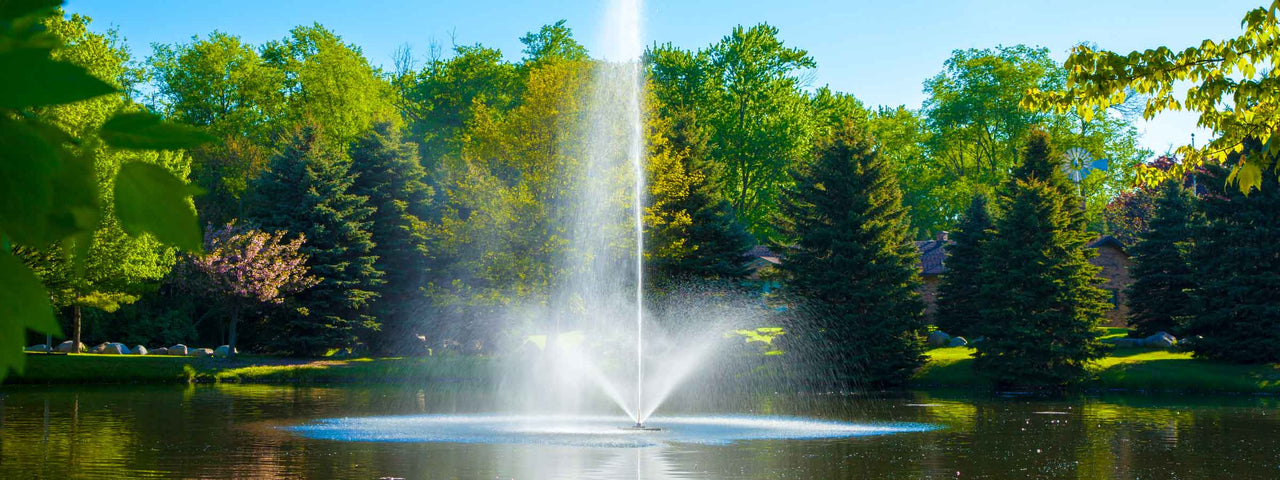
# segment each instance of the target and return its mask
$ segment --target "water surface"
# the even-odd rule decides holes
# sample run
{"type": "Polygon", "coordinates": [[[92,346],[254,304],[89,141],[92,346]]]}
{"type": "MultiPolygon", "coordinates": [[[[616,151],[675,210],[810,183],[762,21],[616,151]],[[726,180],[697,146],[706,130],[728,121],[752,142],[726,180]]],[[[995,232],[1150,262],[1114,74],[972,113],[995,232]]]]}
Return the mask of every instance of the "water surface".
{"type": "MultiPolygon", "coordinates": [[[[358,425],[384,421],[369,417],[403,416],[421,423],[405,422],[396,428],[421,438],[444,432],[429,419],[482,418],[494,412],[494,396],[467,387],[423,388],[396,386],[333,388],[223,385],[215,386],[34,387],[9,385],[0,389],[0,478],[458,478],[497,479],[648,478],[762,479],[793,478],[1052,478],[1197,479],[1280,478],[1280,405],[1274,397],[1230,396],[1217,397],[1109,395],[1050,400],[917,392],[893,397],[786,395],[732,396],[731,400],[674,399],[655,419],[738,418],[745,414],[775,418],[808,418],[829,425],[930,425],[937,427],[828,438],[773,438],[768,435],[745,435],[725,441],[673,441],[588,444],[534,441],[486,443],[410,438],[400,442],[310,434],[304,429],[346,418],[358,425]]],[[[582,428],[606,431],[610,424],[598,421],[582,428]]]]}

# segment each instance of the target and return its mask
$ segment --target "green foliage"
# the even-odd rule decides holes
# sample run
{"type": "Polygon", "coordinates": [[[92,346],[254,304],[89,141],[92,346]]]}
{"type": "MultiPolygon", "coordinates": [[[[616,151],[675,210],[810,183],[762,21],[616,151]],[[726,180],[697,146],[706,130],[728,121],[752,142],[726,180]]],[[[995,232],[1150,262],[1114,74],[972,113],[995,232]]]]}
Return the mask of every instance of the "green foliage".
{"type": "Polygon", "coordinates": [[[818,148],[817,160],[808,168],[796,173],[796,187],[786,190],[784,209],[790,221],[784,231],[798,242],[788,248],[783,267],[797,293],[810,302],[795,328],[789,328],[805,346],[802,351],[813,357],[797,361],[807,376],[847,387],[858,383],[895,384],[904,382],[913,370],[923,363],[923,305],[916,291],[920,283],[917,273],[918,252],[910,241],[909,224],[897,184],[884,158],[878,155],[865,132],[849,124],[818,148]]]}
{"type": "MultiPolygon", "coordinates": [[[[140,132],[135,125],[107,118],[120,118],[125,104],[114,92],[127,85],[127,54],[115,46],[115,37],[87,33],[88,19],[76,16],[67,19],[47,1],[5,5],[0,20],[7,27],[0,32],[0,65],[7,74],[0,84],[0,177],[4,177],[0,197],[0,277],[7,288],[0,298],[0,379],[11,369],[23,367],[19,351],[27,329],[56,334],[51,307],[75,302],[112,307],[129,296],[117,291],[84,288],[95,266],[113,261],[117,268],[130,267],[135,259],[151,264],[158,258],[146,254],[164,252],[151,238],[127,238],[103,205],[111,205],[120,196],[98,186],[110,186],[116,177],[116,166],[122,154],[101,147],[97,130],[105,123],[113,123],[115,135],[139,135],[162,141],[172,130],[140,132]],[[103,253],[125,253],[120,257],[103,253]]],[[[182,218],[163,216],[148,219],[150,229],[167,229],[182,218]]],[[[151,199],[157,204],[170,202],[187,206],[185,197],[151,199]]],[[[182,181],[166,170],[159,175],[180,185],[182,181]]],[[[191,142],[175,140],[173,145],[190,146],[191,142]]],[[[126,183],[123,194],[136,194],[126,183]]]]}
{"type": "Polygon", "coordinates": [[[1141,336],[1148,336],[1162,331],[1181,336],[1191,315],[1197,311],[1190,292],[1196,287],[1196,278],[1187,257],[1193,241],[1192,230],[1197,222],[1195,211],[1195,198],[1178,181],[1169,180],[1160,187],[1149,229],[1142,235],[1141,240],[1130,248],[1132,263],[1129,270],[1134,282],[1128,287],[1129,324],[1141,336]]]}
{"type": "Polygon", "coordinates": [[[294,126],[308,124],[315,126],[335,151],[342,151],[351,142],[378,123],[387,122],[399,128],[402,120],[395,105],[395,94],[380,70],[371,65],[358,46],[344,43],[338,35],[318,24],[295,27],[285,39],[268,43],[262,47],[262,62],[283,74],[282,94],[286,100],[282,121],[275,122],[284,138],[294,126]]]}
{"type": "Polygon", "coordinates": [[[1181,178],[1207,161],[1224,162],[1230,153],[1243,153],[1246,141],[1256,139],[1266,146],[1232,163],[1233,169],[1226,180],[1237,184],[1243,193],[1262,186],[1263,171],[1280,167],[1275,152],[1280,136],[1275,134],[1280,123],[1277,107],[1280,97],[1273,85],[1280,77],[1280,71],[1273,67],[1280,58],[1280,24],[1277,20],[1280,1],[1273,1],[1270,5],[1249,11],[1241,23],[1243,31],[1240,36],[1216,41],[1206,39],[1197,46],[1176,50],[1164,46],[1123,54],[1098,49],[1086,44],[1075,47],[1065,64],[1068,74],[1065,84],[1058,88],[1031,89],[1024,103],[1028,107],[1059,112],[1073,111],[1086,120],[1095,116],[1096,112],[1124,102],[1133,94],[1146,97],[1142,116],[1148,120],[1165,111],[1189,111],[1199,115],[1198,125],[1213,131],[1217,137],[1198,148],[1181,146],[1176,152],[1185,159],[1179,167],[1170,170],[1144,169],[1140,172],[1145,183],[1154,185],[1162,178],[1181,178]]]}
{"type": "Polygon", "coordinates": [[[401,141],[400,134],[388,124],[378,124],[375,129],[359,139],[350,148],[351,172],[356,177],[350,192],[356,195],[366,197],[375,210],[372,215],[369,229],[375,246],[370,253],[377,257],[376,268],[385,273],[385,283],[377,288],[378,296],[369,309],[370,314],[382,323],[380,347],[391,352],[421,330],[421,317],[417,316],[426,300],[424,289],[430,274],[429,227],[424,220],[430,214],[432,189],[423,182],[426,173],[418,161],[416,144],[401,141]]]}
{"type": "Polygon", "coordinates": [[[124,230],[131,235],[137,236],[146,233],[152,234],[162,242],[193,251],[201,250],[201,237],[193,232],[198,232],[195,213],[186,202],[187,198],[200,192],[172,175],[168,170],[157,165],[131,161],[121,166],[115,184],[115,212],[124,230]]]}
{"type": "Polygon", "coordinates": [[[368,198],[351,192],[354,180],[350,173],[350,162],[327,146],[315,127],[304,127],[298,131],[283,151],[272,159],[269,169],[255,181],[249,217],[264,230],[300,233],[308,239],[300,251],[308,257],[307,264],[313,275],[321,277],[321,283],[296,296],[295,309],[278,313],[273,331],[275,335],[266,346],[280,351],[301,354],[314,354],[336,347],[353,347],[368,340],[380,325],[367,309],[377,297],[377,288],[383,284],[383,273],[376,268],[370,224],[375,207],[368,205],[368,198]]]}
{"type": "Polygon", "coordinates": [[[708,124],[711,129],[711,158],[722,164],[718,183],[742,221],[757,239],[773,240],[781,190],[792,182],[787,173],[807,152],[813,138],[809,105],[801,89],[799,71],[817,66],[806,51],[786,46],[779,38],[777,27],[761,24],[748,28],[739,26],[704,53],[710,71],[707,77],[713,90],[709,100],[708,124]]]}
{"type": "MultiPolygon", "coordinates": [[[[1192,301],[1197,307],[1188,334],[1204,336],[1191,345],[1196,356],[1242,363],[1280,363],[1280,281],[1280,188],[1264,188],[1247,195],[1224,182],[1230,167],[1210,165],[1199,183],[1207,190],[1199,202],[1205,223],[1196,229],[1191,256],[1198,288],[1193,292],[1192,301]]],[[[1252,143],[1243,155],[1231,155],[1228,165],[1242,157],[1247,158],[1260,146],[1252,143]]],[[[1268,183],[1276,180],[1275,172],[1268,172],[1264,178],[1268,183]]]]}
{"type": "Polygon", "coordinates": [[[954,231],[950,232],[949,239],[953,242],[946,246],[946,272],[942,277],[938,292],[935,325],[941,330],[952,335],[962,335],[971,336],[970,331],[983,320],[984,299],[981,290],[981,283],[975,280],[982,277],[985,248],[984,244],[992,224],[987,198],[980,194],[975,197],[954,231]]]}
{"type": "Polygon", "coordinates": [[[1077,198],[1068,192],[1059,161],[1042,133],[1032,137],[1016,179],[1006,187],[1002,200],[1003,214],[995,221],[993,230],[983,247],[981,275],[973,280],[981,286],[982,321],[971,327],[970,332],[985,339],[976,345],[974,368],[1003,385],[1055,386],[1080,381],[1086,376],[1088,363],[1104,355],[1097,328],[1109,306],[1105,291],[1097,287],[1100,268],[1088,262],[1097,252],[1087,246],[1092,236],[1082,229],[1077,198]]]}

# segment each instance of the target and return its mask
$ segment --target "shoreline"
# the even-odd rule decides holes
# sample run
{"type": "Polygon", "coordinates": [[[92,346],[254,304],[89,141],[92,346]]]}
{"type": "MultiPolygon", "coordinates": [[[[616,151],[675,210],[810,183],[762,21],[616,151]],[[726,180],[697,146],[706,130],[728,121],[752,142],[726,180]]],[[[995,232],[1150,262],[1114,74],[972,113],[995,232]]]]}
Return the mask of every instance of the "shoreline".
{"type": "MultiPolygon", "coordinates": [[[[77,354],[55,355],[28,353],[25,373],[9,375],[3,385],[80,384],[167,384],[196,383],[299,384],[370,384],[399,382],[486,383],[494,379],[491,366],[495,359],[488,357],[453,355],[444,356],[335,359],[316,359],[245,355],[232,359],[154,356],[77,354]]],[[[1085,392],[1114,391],[1215,394],[1280,395],[1280,364],[1240,365],[1195,359],[1188,353],[1133,348],[1117,350],[1094,365],[1092,378],[1067,390],[1085,392]]],[[[917,371],[904,389],[977,389],[995,392],[990,383],[971,368],[971,349],[964,347],[930,349],[927,363],[917,371]]]]}

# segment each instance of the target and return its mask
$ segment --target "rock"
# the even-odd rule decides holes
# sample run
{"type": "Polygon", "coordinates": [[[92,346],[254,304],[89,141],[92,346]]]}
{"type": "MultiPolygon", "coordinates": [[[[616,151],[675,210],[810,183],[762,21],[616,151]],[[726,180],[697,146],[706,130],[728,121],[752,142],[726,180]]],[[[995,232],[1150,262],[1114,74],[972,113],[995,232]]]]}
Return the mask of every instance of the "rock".
{"type": "MultiPolygon", "coordinates": [[[[228,345],[223,345],[214,350],[212,354],[213,356],[221,358],[225,358],[229,356],[230,348],[228,345]]],[[[236,349],[234,354],[239,354],[238,348],[236,349]]]]}
{"type": "Polygon", "coordinates": [[[102,354],[107,345],[107,343],[102,343],[90,349],[88,353],[95,354],[102,354]]]}
{"type": "Polygon", "coordinates": [[[151,355],[167,355],[168,348],[164,347],[163,347],[158,348],[153,350],[151,350],[146,354],[151,355]]]}
{"type": "Polygon", "coordinates": [[[123,344],[115,342],[104,344],[103,350],[99,353],[105,354],[122,355],[126,355],[132,352],[123,344]]]}
{"type": "Polygon", "coordinates": [[[145,346],[141,345],[137,345],[133,348],[132,353],[136,355],[148,355],[148,350],[145,346]]]}
{"type": "Polygon", "coordinates": [[[948,345],[951,339],[951,336],[939,330],[936,330],[928,334],[927,340],[928,344],[933,347],[943,347],[948,345]]]}
{"type": "Polygon", "coordinates": [[[83,343],[79,344],[78,349],[73,346],[73,341],[69,340],[63,342],[56,347],[56,352],[67,353],[80,353],[85,351],[85,347],[83,343]]]}
{"type": "Polygon", "coordinates": [[[169,355],[173,355],[184,356],[188,355],[189,351],[188,347],[182,344],[177,344],[168,348],[166,354],[169,355]]]}
{"type": "Polygon", "coordinates": [[[949,347],[963,347],[968,345],[968,341],[963,337],[958,336],[951,338],[948,344],[949,347]]]}
{"type": "Polygon", "coordinates": [[[213,350],[208,348],[196,348],[189,350],[188,356],[195,357],[208,357],[213,355],[213,350]]]}
{"type": "Polygon", "coordinates": [[[1159,332],[1150,336],[1143,340],[1144,344],[1149,347],[1164,348],[1172,348],[1177,342],[1177,338],[1165,332],[1159,332]]]}
{"type": "Polygon", "coordinates": [[[34,345],[34,346],[27,347],[23,350],[26,352],[36,352],[45,353],[49,351],[49,347],[44,344],[34,345]]]}

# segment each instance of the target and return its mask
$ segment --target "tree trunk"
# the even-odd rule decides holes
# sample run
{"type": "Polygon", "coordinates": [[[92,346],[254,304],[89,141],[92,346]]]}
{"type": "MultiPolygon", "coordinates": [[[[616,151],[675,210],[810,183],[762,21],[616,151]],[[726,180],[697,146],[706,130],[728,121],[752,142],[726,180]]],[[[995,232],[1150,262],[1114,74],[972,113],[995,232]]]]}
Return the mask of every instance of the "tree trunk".
{"type": "Polygon", "coordinates": [[[77,305],[72,305],[73,319],[73,349],[74,353],[80,353],[81,337],[81,307],[77,305]]]}
{"type": "Polygon", "coordinates": [[[231,315],[229,333],[228,349],[227,358],[234,358],[236,353],[236,348],[237,326],[239,314],[238,308],[232,308],[231,315]]]}

